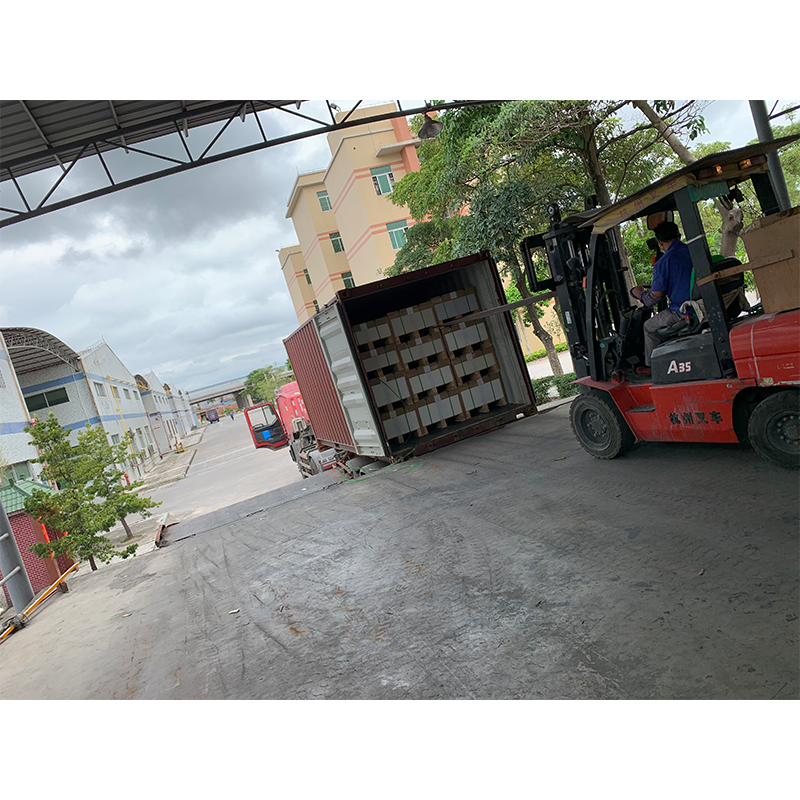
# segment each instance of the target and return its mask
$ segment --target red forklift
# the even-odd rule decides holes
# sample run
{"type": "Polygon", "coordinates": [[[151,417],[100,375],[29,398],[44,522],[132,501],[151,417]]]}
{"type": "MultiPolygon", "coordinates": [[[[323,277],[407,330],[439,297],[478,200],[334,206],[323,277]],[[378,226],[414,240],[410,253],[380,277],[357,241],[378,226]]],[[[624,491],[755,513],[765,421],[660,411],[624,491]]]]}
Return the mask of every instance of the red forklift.
{"type": "Polygon", "coordinates": [[[521,248],[529,284],[534,293],[549,290],[556,294],[581,394],[572,402],[570,415],[573,432],[584,449],[594,457],[608,460],[623,454],[637,442],[749,442],[762,457],[783,468],[797,469],[800,464],[800,219],[797,209],[781,212],[769,177],[767,155],[800,138],[796,135],[707,156],[613,205],[598,208],[589,200],[584,210],[562,218],[557,204],[548,205],[549,230],[523,240],[521,248]],[[647,218],[649,228],[677,212],[693,265],[692,312],[661,335],[661,344],[651,352],[651,374],[645,374],[643,323],[659,307],[643,308],[630,295],[629,269],[622,264],[617,226],[630,219],[647,218]],[[762,211],[763,232],[767,232],[765,253],[748,251],[749,263],[712,258],[697,204],[716,196],[728,204],[743,201],[740,185],[750,180],[762,211]],[[753,269],[763,302],[752,308],[743,299],[744,270],[753,269]],[[546,253],[550,279],[537,280],[534,266],[542,248],[546,253]]]}

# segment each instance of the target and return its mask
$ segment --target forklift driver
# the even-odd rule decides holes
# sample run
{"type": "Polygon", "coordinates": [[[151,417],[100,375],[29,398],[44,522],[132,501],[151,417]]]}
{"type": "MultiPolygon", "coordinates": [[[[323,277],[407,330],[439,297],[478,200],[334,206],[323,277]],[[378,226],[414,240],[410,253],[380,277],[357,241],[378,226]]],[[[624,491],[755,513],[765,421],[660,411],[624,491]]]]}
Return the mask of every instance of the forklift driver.
{"type": "Polygon", "coordinates": [[[654,315],[644,323],[645,357],[646,366],[636,371],[650,373],[650,362],[652,350],[662,342],[654,335],[655,331],[669,326],[686,317],[679,312],[682,304],[690,299],[691,286],[692,264],[688,246],[680,240],[680,232],[675,222],[665,221],[655,227],[654,232],[659,247],[664,255],[656,261],[650,292],[641,286],[631,288],[631,294],[645,306],[654,306],[666,295],[669,303],[668,308],[654,315]]]}

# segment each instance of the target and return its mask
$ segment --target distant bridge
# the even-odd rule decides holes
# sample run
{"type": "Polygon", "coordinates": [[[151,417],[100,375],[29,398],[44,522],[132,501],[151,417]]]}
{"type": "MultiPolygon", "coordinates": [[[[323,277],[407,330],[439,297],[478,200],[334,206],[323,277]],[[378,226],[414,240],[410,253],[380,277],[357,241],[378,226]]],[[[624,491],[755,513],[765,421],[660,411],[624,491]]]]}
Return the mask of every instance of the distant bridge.
{"type": "Polygon", "coordinates": [[[195,405],[206,403],[226,395],[235,395],[238,407],[243,408],[247,405],[244,384],[246,377],[242,377],[203,387],[189,392],[189,398],[190,404],[195,405]]]}

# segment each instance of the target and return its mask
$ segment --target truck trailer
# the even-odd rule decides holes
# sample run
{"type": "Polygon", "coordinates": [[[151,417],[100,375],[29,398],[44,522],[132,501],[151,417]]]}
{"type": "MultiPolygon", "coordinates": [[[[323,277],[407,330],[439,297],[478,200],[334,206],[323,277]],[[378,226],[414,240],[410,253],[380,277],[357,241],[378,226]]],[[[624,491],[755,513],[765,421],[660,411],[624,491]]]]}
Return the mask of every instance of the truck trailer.
{"type": "Polygon", "coordinates": [[[509,311],[496,311],[506,300],[495,262],[487,251],[406,274],[343,290],[284,341],[306,414],[299,413],[285,426],[292,456],[304,477],[336,464],[352,474],[355,465],[369,461],[391,462],[406,459],[488,431],[536,413],[535,398],[518,338],[509,311]]]}

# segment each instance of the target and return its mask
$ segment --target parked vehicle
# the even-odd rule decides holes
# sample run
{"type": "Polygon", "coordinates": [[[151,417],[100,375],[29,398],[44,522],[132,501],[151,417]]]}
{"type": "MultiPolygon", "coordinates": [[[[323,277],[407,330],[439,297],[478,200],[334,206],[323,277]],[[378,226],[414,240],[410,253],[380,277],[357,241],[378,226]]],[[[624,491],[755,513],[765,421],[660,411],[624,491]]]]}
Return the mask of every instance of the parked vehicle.
{"type": "Polygon", "coordinates": [[[219,421],[219,415],[217,409],[211,408],[206,411],[206,418],[210,424],[212,424],[219,421]]]}

